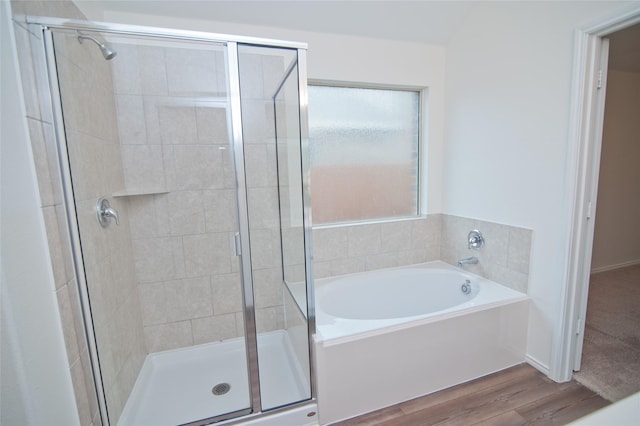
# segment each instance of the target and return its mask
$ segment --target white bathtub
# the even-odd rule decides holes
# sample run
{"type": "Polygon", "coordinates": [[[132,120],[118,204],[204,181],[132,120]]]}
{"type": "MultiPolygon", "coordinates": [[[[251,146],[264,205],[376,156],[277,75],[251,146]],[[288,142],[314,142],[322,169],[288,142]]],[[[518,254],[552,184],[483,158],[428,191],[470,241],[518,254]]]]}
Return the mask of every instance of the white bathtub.
{"type": "Polygon", "coordinates": [[[528,297],[524,294],[442,262],[437,261],[418,265],[362,273],[316,281],[316,325],[315,346],[317,358],[318,398],[321,424],[326,424],[351,417],[452,386],[524,362],[528,315],[528,297]],[[460,287],[470,283],[471,293],[466,295],[460,287]]]}

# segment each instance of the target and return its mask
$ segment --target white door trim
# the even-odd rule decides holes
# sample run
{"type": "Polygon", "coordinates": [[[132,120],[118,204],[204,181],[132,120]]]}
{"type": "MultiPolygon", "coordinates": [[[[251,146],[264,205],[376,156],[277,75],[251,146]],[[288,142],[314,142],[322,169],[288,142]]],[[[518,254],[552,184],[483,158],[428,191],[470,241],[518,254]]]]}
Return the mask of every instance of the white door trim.
{"type": "Polygon", "coordinates": [[[599,172],[600,150],[602,139],[602,123],[604,115],[604,94],[606,86],[606,64],[608,45],[602,37],[640,22],[640,5],[635,4],[612,15],[601,19],[586,27],[576,30],[573,64],[572,107],[567,165],[567,196],[573,203],[569,218],[569,230],[565,276],[565,295],[560,329],[554,345],[549,375],[553,379],[559,381],[570,381],[574,368],[579,368],[582,346],[593,238],[596,194],[599,172]],[[597,88],[598,72],[603,64],[602,89],[597,88]]]}

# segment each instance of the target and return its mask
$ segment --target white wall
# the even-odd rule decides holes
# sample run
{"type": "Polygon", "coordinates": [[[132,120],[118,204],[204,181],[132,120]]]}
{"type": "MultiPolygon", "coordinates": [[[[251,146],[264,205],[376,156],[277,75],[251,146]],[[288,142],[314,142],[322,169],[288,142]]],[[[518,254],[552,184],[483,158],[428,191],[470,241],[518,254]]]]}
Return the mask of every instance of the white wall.
{"type": "Polygon", "coordinates": [[[567,163],[571,93],[571,80],[574,30],[621,7],[620,3],[565,2],[484,3],[475,9],[448,45],[443,212],[533,229],[533,242],[530,272],[529,293],[533,300],[528,343],[528,355],[531,361],[543,370],[550,368],[554,378],[552,361],[558,346],[566,283],[568,220],[573,200],[566,198],[567,163]]]}
{"type": "MultiPolygon", "coordinates": [[[[116,12],[107,12],[103,15],[89,16],[90,19],[130,24],[204,31],[226,34],[260,37],[308,43],[308,79],[362,82],[377,84],[390,84],[429,88],[428,99],[429,106],[427,114],[428,124],[427,134],[429,146],[427,156],[427,213],[437,213],[441,211],[442,182],[442,151],[444,116],[445,48],[441,46],[321,33],[299,31],[280,28],[260,27],[233,23],[197,20],[116,12]]],[[[79,2],[78,6],[82,7],[86,6],[85,2],[79,2]]],[[[90,14],[92,9],[86,9],[85,13],[90,14]]]]}
{"type": "Polygon", "coordinates": [[[592,262],[592,270],[604,270],[640,262],[640,228],[637,221],[640,216],[640,170],[637,163],[640,158],[640,119],[640,73],[609,70],[607,79],[606,98],[603,138],[601,156],[592,262]]]}
{"type": "Polygon", "coordinates": [[[68,366],[49,255],[25,117],[26,113],[22,98],[20,77],[17,71],[17,58],[8,1],[0,4],[1,13],[1,112],[1,227],[2,231],[1,250],[1,318],[2,328],[0,345],[2,349],[0,422],[4,424],[37,425],[47,424],[72,425],[79,423],[68,366]]]}

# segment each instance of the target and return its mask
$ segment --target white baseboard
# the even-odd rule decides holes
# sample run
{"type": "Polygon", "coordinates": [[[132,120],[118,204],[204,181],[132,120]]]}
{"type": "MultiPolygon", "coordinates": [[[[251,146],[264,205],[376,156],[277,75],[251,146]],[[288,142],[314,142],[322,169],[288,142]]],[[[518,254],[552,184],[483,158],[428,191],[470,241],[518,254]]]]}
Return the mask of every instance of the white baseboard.
{"type": "Polygon", "coordinates": [[[635,265],[640,264],[640,260],[632,260],[634,261],[629,261],[617,264],[605,266],[597,268],[593,268],[591,271],[591,274],[594,274],[607,271],[614,270],[626,267],[635,265]]]}
{"type": "Polygon", "coordinates": [[[527,354],[526,356],[525,354],[525,362],[526,362],[530,365],[535,368],[539,371],[548,376],[549,376],[549,367],[543,364],[542,363],[531,356],[527,354]]]}

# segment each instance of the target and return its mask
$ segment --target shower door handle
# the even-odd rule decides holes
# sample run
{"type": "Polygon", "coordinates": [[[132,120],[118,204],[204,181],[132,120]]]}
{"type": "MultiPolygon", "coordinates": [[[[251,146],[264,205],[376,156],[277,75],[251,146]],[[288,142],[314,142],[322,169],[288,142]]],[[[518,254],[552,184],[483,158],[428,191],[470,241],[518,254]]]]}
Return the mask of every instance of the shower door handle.
{"type": "Polygon", "coordinates": [[[241,256],[242,254],[240,239],[240,233],[236,232],[233,237],[234,252],[235,256],[241,256]]]}
{"type": "Polygon", "coordinates": [[[107,199],[105,198],[100,198],[97,202],[96,206],[96,210],[98,221],[102,227],[107,227],[110,223],[109,219],[114,218],[117,226],[120,222],[119,217],[118,211],[111,207],[107,199]]]}

